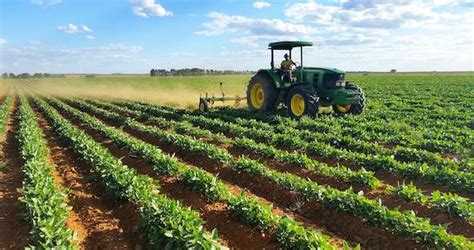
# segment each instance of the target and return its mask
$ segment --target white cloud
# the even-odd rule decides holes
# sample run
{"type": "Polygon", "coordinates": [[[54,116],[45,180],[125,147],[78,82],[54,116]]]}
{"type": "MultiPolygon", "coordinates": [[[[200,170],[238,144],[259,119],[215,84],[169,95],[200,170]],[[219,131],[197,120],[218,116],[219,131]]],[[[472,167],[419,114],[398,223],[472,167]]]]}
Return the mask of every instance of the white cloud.
{"type": "Polygon", "coordinates": [[[454,5],[459,6],[474,7],[474,1],[472,0],[433,0],[433,4],[436,6],[454,5]]]}
{"type": "Polygon", "coordinates": [[[86,32],[91,32],[94,31],[87,26],[85,25],[83,25],[81,26],[83,31],[86,32]]]}
{"type": "Polygon", "coordinates": [[[94,40],[95,38],[95,36],[91,35],[87,35],[85,36],[87,39],[94,40]]]}
{"type": "Polygon", "coordinates": [[[61,0],[32,0],[31,2],[36,5],[45,6],[45,7],[52,6],[59,4],[63,1],[61,0]]]}
{"type": "Polygon", "coordinates": [[[56,28],[60,31],[67,33],[75,33],[80,32],[79,28],[76,25],[72,24],[68,24],[64,26],[59,26],[56,28]]]}
{"type": "Polygon", "coordinates": [[[75,48],[68,48],[52,47],[39,43],[41,44],[32,44],[21,47],[1,47],[0,52],[2,60],[0,60],[0,71],[20,73],[21,72],[38,72],[61,73],[100,73],[123,72],[142,72],[147,70],[143,65],[148,61],[142,56],[143,48],[136,46],[130,46],[119,44],[113,44],[95,47],[75,48]]]}
{"type": "Polygon", "coordinates": [[[271,7],[271,4],[269,2],[263,1],[257,1],[253,3],[253,7],[257,9],[262,9],[266,8],[271,7]]]}
{"type": "Polygon", "coordinates": [[[308,2],[306,3],[298,3],[290,5],[284,12],[285,15],[293,19],[293,20],[302,21],[306,20],[322,24],[329,24],[334,18],[335,13],[340,9],[334,6],[328,6],[319,4],[315,2],[308,2]]]}
{"type": "Polygon", "coordinates": [[[336,35],[323,40],[323,44],[329,46],[334,46],[357,45],[362,44],[368,46],[372,43],[379,41],[381,40],[375,37],[362,34],[358,34],[344,33],[341,35],[336,35]]]}
{"type": "Polygon", "coordinates": [[[406,25],[417,23],[421,23],[429,21],[433,22],[445,17],[446,15],[432,11],[434,5],[418,1],[396,0],[382,0],[378,1],[372,0],[341,0],[341,6],[325,5],[313,2],[291,4],[285,11],[285,15],[295,20],[302,22],[311,21],[323,25],[335,25],[359,28],[378,29],[396,29],[406,25]]]}
{"type": "Polygon", "coordinates": [[[151,16],[156,16],[160,17],[167,16],[172,16],[173,12],[166,10],[161,4],[157,3],[155,3],[155,0],[131,0],[130,2],[132,6],[132,10],[135,15],[147,18],[151,16]]]}
{"type": "MultiPolygon", "coordinates": [[[[275,36],[261,35],[246,35],[241,37],[233,38],[229,41],[236,44],[238,44],[249,47],[257,48],[262,45],[259,43],[267,43],[274,40],[278,40],[275,36]]],[[[281,40],[292,40],[291,36],[279,36],[278,39],[281,40]]]]}
{"type": "Polygon", "coordinates": [[[204,30],[196,32],[196,34],[209,36],[222,34],[225,33],[234,33],[263,36],[282,36],[286,35],[299,36],[311,34],[315,32],[314,28],[304,25],[291,23],[278,19],[257,19],[241,16],[232,16],[217,12],[213,12],[208,15],[212,20],[209,22],[203,24],[204,30]]]}
{"type": "Polygon", "coordinates": [[[7,42],[7,40],[3,38],[0,38],[0,46],[6,44],[7,42]]]}
{"type": "Polygon", "coordinates": [[[64,26],[59,26],[56,28],[60,31],[67,33],[75,33],[88,32],[92,32],[93,30],[87,26],[86,25],[78,26],[74,24],[68,24],[64,26]]]}

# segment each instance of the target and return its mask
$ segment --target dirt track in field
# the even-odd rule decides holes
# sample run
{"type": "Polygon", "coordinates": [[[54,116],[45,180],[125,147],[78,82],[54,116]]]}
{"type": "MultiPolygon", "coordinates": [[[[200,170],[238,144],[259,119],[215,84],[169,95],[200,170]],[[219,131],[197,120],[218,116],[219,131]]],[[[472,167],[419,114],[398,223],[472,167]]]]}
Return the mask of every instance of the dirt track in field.
{"type": "Polygon", "coordinates": [[[81,249],[135,249],[143,245],[144,240],[138,229],[139,225],[140,216],[135,208],[132,204],[125,202],[115,202],[107,196],[104,187],[96,177],[94,177],[89,166],[75,157],[73,151],[65,148],[60,142],[42,113],[36,111],[40,126],[44,132],[49,150],[49,160],[57,166],[54,172],[56,182],[71,191],[68,197],[68,205],[72,207],[68,217],[67,226],[77,232],[78,236],[77,240],[81,249]]]}
{"type": "MultiPolygon", "coordinates": [[[[249,190],[254,194],[267,200],[274,203],[275,206],[295,210],[297,214],[316,225],[328,234],[333,235],[356,243],[360,243],[363,247],[376,248],[378,249],[391,247],[408,248],[423,248],[423,246],[405,238],[392,235],[387,231],[369,225],[365,223],[360,219],[343,212],[338,212],[331,210],[325,208],[319,204],[311,201],[307,202],[293,192],[288,191],[264,179],[253,176],[249,176],[243,173],[239,174],[231,169],[223,166],[208,158],[180,150],[175,146],[164,143],[146,134],[141,133],[132,129],[126,128],[124,130],[131,135],[152,144],[156,145],[169,154],[175,154],[178,158],[184,162],[198,167],[208,171],[226,181],[230,183],[249,190]],[[300,204],[296,208],[295,204],[300,204]]],[[[120,126],[99,115],[94,115],[99,119],[112,126],[118,127],[120,126]]]]}
{"type": "Polygon", "coordinates": [[[24,216],[21,215],[21,202],[18,200],[21,195],[17,189],[21,188],[24,176],[21,170],[22,163],[19,150],[19,146],[15,137],[18,126],[18,120],[16,117],[16,113],[18,106],[18,102],[16,99],[13,104],[6,130],[5,142],[1,146],[0,161],[2,164],[0,171],[0,249],[23,248],[31,244],[31,237],[29,231],[30,229],[24,216]]]}
{"type": "Polygon", "coordinates": [[[183,204],[200,212],[201,217],[205,222],[205,228],[209,231],[215,228],[218,230],[221,243],[232,248],[243,249],[273,249],[278,248],[278,244],[274,238],[262,232],[255,227],[247,226],[242,223],[228,210],[226,205],[220,202],[208,202],[205,197],[180,184],[176,177],[172,177],[159,175],[153,170],[152,165],[134,156],[128,150],[118,148],[109,140],[80,121],[63,112],[58,110],[60,114],[69,120],[76,126],[84,131],[89,135],[108,149],[115,157],[119,158],[127,165],[136,169],[139,174],[147,175],[159,181],[160,185],[160,192],[174,199],[179,200],[183,204]]]}
{"type": "MultiPolygon", "coordinates": [[[[387,185],[383,186],[375,190],[370,190],[354,183],[348,183],[316,174],[306,170],[302,167],[298,166],[297,167],[287,164],[281,163],[273,159],[259,155],[253,152],[234,147],[231,145],[221,145],[220,143],[205,141],[226,149],[236,157],[243,155],[247,155],[254,159],[264,163],[270,167],[281,172],[289,172],[306,179],[308,178],[322,185],[327,185],[342,190],[352,187],[355,192],[362,191],[368,198],[376,200],[381,199],[384,205],[391,209],[399,208],[401,210],[413,210],[417,216],[429,218],[433,225],[448,225],[447,232],[454,234],[462,235],[469,238],[474,238],[474,225],[464,220],[448,214],[448,213],[435,208],[409,202],[393,195],[381,192],[387,185]]],[[[336,160],[318,159],[317,160],[322,162],[326,162],[331,166],[336,166],[340,163],[336,160]]],[[[429,190],[435,190],[436,185],[428,184],[418,181],[417,183],[429,190]]],[[[385,171],[378,171],[379,174],[384,174],[393,182],[399,177],[391,175],[385,171]]],[[[144,125],[149,123],[143,119],[139,119],[144,125]]],[[[361,169],[356,166],[349,166],[355,170],[361,169]]],[[[146,135],[137,134],[138,137],[146,137],[146,135]]],[[[100,117],[104,120],[108,120],[104,117],[100,117]]],[[[110,124],[115,125],[112,121],[110,124]]]]}
{"type": "MultiPolygon", "coordinates": [[[[302,216],[288,208],[278,207],[270,201],[264,198],[258,193],[241,188],[240,177],[229,168],[224,168],[224,172],[216,172],[220,167],[214,163],[207,161],[205,157],[198,157],[200,158],[195,160],[200,163],[189,162],[184,158],[178,157],[179,160],[192,166],[197,166],[213,174],[229,176],[236,176],[237,178],[233,177],[231,181],[225,181],[230,178],[221,178],[224,183],[229,187],[231,192],[237,195],[244,191],[248,196],[258,200],[263,204],[272,204],[274,213],[277,214],[291,217],[298,221],[308,228],[312,228],[323,232],[327,235],[331,237],[331,243],[342,247],[344,239],[326,230],[317,223],[313,222],[316,220],[302,216]]],[[[155,144],[165,152],[167,152],[171,155],[180,150],[179,149],[169,151],[170,147],[174,146],[163,144],[147,135],[136,133],[133,130],[125,129],[129,134],[152,144],[155,144]]],[[[270,190],[275,194],[284,194],[292,193],[278,187],[272,187],[267,189],[270,190]],[[277,191],[281,189],[281,193],[277,191]]],[[[288,196],[282,195],[280,196],[276,195],[282,200],[293,201],[299,198],[293,193],[288,196]]],[[[85,125],[80,127],[89,133],[93,134],[98,137],[102,136],[85,125]]],[[[109,121],[103,117],[98,115],[99,118],[103,118],[103,122],[114,127],[119,127],[119,125],[109,121]]],[[[248,176],[244,182],[247,183],[260,183],[260,181],[248,176]]],[[[71,119],[80,124],[81,122],[73,118],[71,119]]],[[[66,113],[60,113],[62,114],[69,117],[66,113]]],[[[350,242],[353,246],[357,245],[350,242]]]]}
{"type": "Polygon", "coordinates": [[[395,242],[396,246],[411,248],[416,247],[420,248],[421,246],[411,241],[401,237],[394,236],[387,232],[381,229],[369,226],[359,219],[346,213],[327,209],[315,202],[311,201],[306,201],[299,195],[294,192],[289,191],[263,178],[253,176],[243,173],[239,173],[208,158],[178,149],[176,146],[163,143],[151,137],[131,130],[126,130],[131,134],[148,142],[158,146],[163,150],[169,154],[174,154],[184,162],[206,170],[228,182],[243,188],[247,189],[254,194],[273,203],[275,207],[278,207],[282,210],[290,209],[303,218],[316,225],[319,230],[323,230],[329,235],[333,235],[360,244],[364,247],[375,248],[383,248],[387,247],[387,242],[395,242]]]}
{"type": "Polygon", "coordinates": [[[449,233],[462,235],[468,238],[474,238],[474,225],[471,224],[463,219],[452,216],[445,212],[435,209],[435,208],[409,202],[390,193],[384,193],[380,191],[385,188],[387,188],[382,186],[375,190],[370,190],[366,188],[362,188],[358,185],[349,185],[353,183],[347,183],[326,177],[325,178],[307,171],[303,167],[297,166],[292,166],[287,164],[283,164],[275,160],[265,157],[260,156],[250,151],[237,148],[231,146],[227,149],[236,157],[242,155],[246,155],[253,159],[266,163],[266,165],[281,172],[288,172],[306,179],[309,179],[321,185],[327,185],[340,190],[344,190],[352,186],[354,192],[363,191],[366,197],[370,199],[376,200],[380,199],[384,205],[391,209],[399,208],[401,211],[405,210],[414,211],[417,216],[429,218],[432,224],[449,224],[447,230],[449,233]]]}

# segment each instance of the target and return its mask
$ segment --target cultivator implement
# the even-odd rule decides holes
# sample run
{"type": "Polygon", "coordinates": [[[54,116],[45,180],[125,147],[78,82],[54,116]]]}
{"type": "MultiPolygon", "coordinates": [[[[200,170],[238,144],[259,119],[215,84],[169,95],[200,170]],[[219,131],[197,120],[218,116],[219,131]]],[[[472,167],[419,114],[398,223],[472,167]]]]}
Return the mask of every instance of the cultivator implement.
{"type": "Polygon", "coordinates": [[[242,100],[246,100],[246,97],[242,97],[238,96],[234,97],[229,97],[225,96],[225,94],[223,90],[223,82],[218,83],[220,84],[221,96],[214,96],[214,94],[213,93],[211,97],[207,91],[203,96],[201,93],[200,97],[199,106],[199,110],[202,112],[208,112],[211,107],[217,102],[222,102],[222,103],[230,101],[234,101],[234,107],[239,107],[242,100]]]}

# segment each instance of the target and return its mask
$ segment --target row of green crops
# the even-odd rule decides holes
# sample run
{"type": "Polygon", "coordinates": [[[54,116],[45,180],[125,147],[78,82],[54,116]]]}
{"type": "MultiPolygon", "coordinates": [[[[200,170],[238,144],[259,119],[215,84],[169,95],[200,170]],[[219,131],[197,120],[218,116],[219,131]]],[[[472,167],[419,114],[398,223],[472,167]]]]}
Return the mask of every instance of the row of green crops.
{"type": "Polygon", "coordinates": [[[440,210],[445,211],[452,215],[456,216],[463,219],[467,221],[474,222],[474,203],[467,199],[459,196],[455,194],[446,193],[435,191],[429,196],[425,195],[422,191],[412,184],[404,184],[398,186],[393,192],[398,194],[405,199],[411,202],[414,202],[419,204],[432,206],[437,208],[440,210]]]}
{"type": "Polygon", "coordinates": [[[89,115],[65,105],[61,102],[55,100],[51,100],[52,105],[81,120],[110,139],[118,146],[122,148],[127,148],[137,155],[143,158],[152,164],[155,170],[161,174],[177,176],[180,182],[184,185],[202,193],[211,201],[220,201],[226,204],[232,213],[236,215],[247,224],[258,227],[259,229],[269,231],[281,243],[283,247],[293,249],[315,249],[320,248],[329,249],[334,248],[329,242],[327,237],[312,230],[309,230],[297,224],[292,218],[279,216],[273,213],[271,205],[263,205],[257,199],[249,197],[243,193],[240,195],[235,195],[231,193],[229,187],[215,177],[200,169],[187,166],[181,163],[175,158],[165,155],[159,148],[129,136],[120,130],[108,126],[89,115]]]}
{"type": "MultiPolygon", "coordinates": [[[[372,172],[364,171],[353,171],[343,166],[337,167],[331,167],[326,164],[311,159],[304,154],[296,152],[290,152],[279,150],[270,145],[264,144],[256,144],[253,140],[246,138],[237,138],[233,140],[218,134],[213,133],[208,130],[201,129],[193,126],[187,122],[183,122],[169,121],[163,118],[157,117],[151,117],[147,114],[142,112],[121,107],[110,104],[93,101],[99,105],[105,106],[107,110],[112,110],[118,112],[126,112],[127,116],[145,118],[151,124],[155,126],[159,126],[173,129],[179,133],[185,133],[200,138],[205,138],[223,143],[233,144],[234,146],[250,150],[257,153],[273,158],[281,162],[291,164],[295,164],[317,174],[348,182],[353,182],[370,188],[374,188],[380,185],[380,182],[374,177],[372,172]]],[[[76,101],[77,104],[86,109],[92,109],[97,112],[101,112],[89,104],[76,101]]],[[[214,125],[208,123],[209,128],[214,125]]],[[[205,117],[203,123],[207,120],[205,117]]],[[[109,113],[105,113],[107,116],[109,113]]]]}
{"type": "MultiPolygon", "coordinates": [[[[418,135],[420,127],[408,129],[409,133],[405,133],[407,129],[405,124],[399,121],[403,116],[398,115],[395,120],[387,124],[386,120],[380,118],[380,116],[367,118],[369,116],[346,116],[342,119],[338,117],[330,116],[317,117],[319,119],[301,119],[301,121],[297,122],[290,118],[273,113],[256,113],[245,110],[237,109],[221,108],[206,115],[210,117],[223,119],[230,122],[236,122],[241,125],[253,127],[256,125],[255,119],[269,124],[258,124],[257,128],[265,127],[272,129],[276,126],[283,125],[283,128],[290,127],[300,129],[306,129],[315,132],[322,132],[329,135],[337,135],[343,137],[347,136],[370,142],[379,142],[383,144],[394,144],[417,149],[424,154],[427,150],[442,153],[452,153],[465,154],[465,147],[470,147],[473,136],[472,132],[455,126],[446,126],[446,124],[436,121],[436,124],[426,125],[429,129],[424,129],[423,137],[418,135]],[[456,134],[450,134],[454,130],[456,134]]],[[[169,111],[194,114],[184,110],[174,110],[168,107],[162,107],[168,109],[169,111]]],[[[424,117],[422,115],[415,120],[418,121],[424,117]]],[[[381,117],[385,117],[384,113],[381,117]]],[[[200,113],[193,113],[199,115],[200,113]]]]}
{"type": "MultiPolygon", "coordinates": [[[[267,180],[288,190],[296,192],[306,197],[314,200],[328,208],[346,212],[362,219],[366,221],[370,224],[387,230],[397,235],[402,235],[414,240],[433,246],[442,247],[453,247],[457,248],[474,247],[470,241],[463,237],[448,234],[443,226],[434,226],[430,224],[428,220],[416,216],[409,212],[402,212],[395,210],[390,210],[376,201],[368,199],[363,196],[354,193],[352,190],[340,191],[330,187],[321,186],[315,183],[288,173],[283,173],[273,170],[258,162],[244,157],[235,160],[230,153],[225,150],[210,144],[184,136],[143,125],[131,119],[127,119],[125,125],[139,132],[148,134],[166,143],[170,143],[187,152],[210,158],[218,162],[223,163],[223,167],[229,166],[239,172],[243,172],[262,177],[267,180]]],[[[123,116],[111,114],[108,118],[112,119],[116,118],[118,122],[123,122],[123,116]]]]}
{"type": "MultiPolygon", "coordinates": [[[[300,129],[306,129],[317,132],[323,132],[330,135],[332,134],[352,137],[358,139],[371,142],[376,141],[385,144],[395,144],[418,149],[423,151],[427,150],[442,153],[453,153],[464,154],[466,145],[465,142],[473,136],[467,132],[453,126],[440,128],[439,123],[431,125],[434,132],[430,132],[425,137],[417,135],[419,128],[415,130],[412,127],[409,132],[417,136],[409,135],[405,135],[402,130],[396,127],[404,128],[399,112],[397,118],[390,124],[383,120],[377,119],[366,119],[356,116],[344,116],[344,118],[328,116],[315,119],[302,119],[302,122],[296,122],[288,117],[278,116],[273,113],[256,114],[246,110],[222,108],[211,113],[210,115],[224,115],[232,118],[239,117],[250,119],[256,119],[274,125],[285,125],[300,129]],[[448,134],[454,127],[456,131],[456,135],[448,134]]],[[[420,117],[416,117],[418,122],[420,117]]]]}
{"type": "MultiPolygon", "coordinates": [[[[344,135],[340,130],[320,130],[311,125],[321,126],[320,122],[313,119],[303,119],[303,121],[298,122],[292,119],[284,117],[280,117],[276,118],[267,114],[258,114],[257,117],[266,117],[259,119],[268,123],[259,122],[253,119],[256,115],[247,111],[231,109],[223,109],[219,111],[206,114],[206,116],[218,119],[250,128],[257,128],[261,130],[284,134],[292,136],[298,137],[307,142],[317,141],[329,145],[338,149],[344,149],[348,151],[356,152],[378,156],[384,156],[393,157],[395,160],[410,163],[427,163],[430,167],[447,168],[460,171],[473,168],[472,163],[465,160],[460,164],[448,159],[441,157],[441,155],[423,150],[398,146],[392,149],[388,149],[378,144],[357,139],[356,135],[361,133],[344,135]],[[240,115],[247,119],[234,118],[240,115]],[[261,125],[256,126],[257,123],[261,125]]],[[[192,114],[200,116],[202,114],[196,113],[188,113],[192,114]]]]}
{"type": "Polygon", "coordinates": [[[69,122],[61,116],[45,102],[39,99],[34,99],[36,104],[46,116],[61,139],[66,143],[85,161],[94,167],[108,191],[114,194],[118,199],[125,199],[135,204],[140,209],[143,227],[150,245],[171,248],[186,248],[213,249],[219,247],[217,240],[217,233],[207,234],[203,228],[203,223],[198,213],[182,206],[180,203],[163,195],[159,194],[159,183],[149,177],[137,174],[135,170],[129,168],[116,158],[106,149],[82,131],[76,128],[69,122]]]}
{"type": "Polygon", "coordinates": [[[13,95],[12,97],[11,95],[6,98],[0,107],[0,138],[3,138],[4,132],[5,134],[5,129],[8,121],[10,108],[13,102],[13,95]]]}
{"type": "MultiPolygon", "coordinates": [[[[221,143],[231,143],[235,146],[243,148],[251,151],[274,159],[287,164],[292,164],[297,166],[301,166],[325,176],[334,177],[349,181],[351,176],[353,182],[372,188],[378,187],[381,183],[376,178],[368,174],[355,175],[361,172],[348,172],[353,174],[351,175],[344,171],[340,171],[341,167],[326,167],[326,165],[308,158],[305,154],[301,154],[297,152],[290,152],[279,150],[267,144],[259,143],[247,138],[236,138],[233,140],[227,138],[221,141],[222,135],[216,134],[208,134],[209,130],[204,130],[191,126],[186,122],[180,122],[172,121],[159,117],[152,117],[142,112],[104,102],[96,101],[90,101],[93,103],[108,110],[125,114],[128,116],[143,118],[147,120],[149,124],[167,129],[171,128],[178,132],[187,134],[201,138],[216,140],[216,136],[221,143]]],[[[474,212],[473,204],[468,199],[452,194],[435,191],[430,196],[422,194],[424,198],[422,203],[415,200],[407,200],[426,206],[435,208],[439,210],[468,221],[474,212]]],[[[386,192],[408,199],[405,194],[399,190],[413,190],[410,186],[401,184],[396,189],[392,187],[387,187],[386,192]]],[[[87,109],[106,116],[112,115],[106,112],[102,112],[89,104],[79,101],[75,101],[74,103],[85,109],[87,109]]],[[[206,123],[207,128],[216,126],[210,119],[211,123],[206,123]]],[[[116,114],[114,120],[120,120],[120,116],[116,114]]],[[[209,119],[203,118],[204,122],[209,119]]],[[[421,194],[421,190],[417,191],[421,194]]]]}
{"type": "Polygon", "coordinates": [[[66,226],[66,221],[68,217],[67,193],[55,184],[52,173],[55,166],[49,163],[47,159],[48,151],[42,130],[38,127],[38,122],[33,111],[29,105],[25,97],[20,97],[20,106],[18,111],[19,127],[17,138],[20,146],[23,163],[22,169],[25,175],[21,192],[22,195],[20,200],[26,208],[28,219],[32,227],[31,233],[34,239],[35,245],[42,248],[51,248],[55,247],[69,249],[74,248],[72,241],[74,237],[74,232],[66,226]]]}
{"type": "MultiPolygon", "coordinates": [[[[187,116],[186,121],[190,122],[194,125],[231,135],[240,137],[244,136],[260,142],[276,145],[294,150],[302,150],[308,153],[324,157],[328,159],[335,159],[357,165],[369,170],[379,170],[381,169],[415,179],[422,178],[434,184],[443,185],[451,188],[470,192],[474,192],[474,174],[469,172],[458,171],[445,167],[440,169],[423,164],[413,164],[398,162],[390,156],[374,155],[369,155],[338,149],[328,145],[316,141],[308,142],[296,136],[285,133],[270,133],[266,130],[261,129],[244,127],[239,125],[217,119],[213,119],[212,125],[209,125],[209,120],[202,116],[187,116]]],[[[135,109],[155,115],[161,116],[165,116],[172,119],[179,119],[184,116],[173,112],[161,109],[155,105],[149,104],[146,105],[127,102],[123,102],[119,104],[135,109]]]]}

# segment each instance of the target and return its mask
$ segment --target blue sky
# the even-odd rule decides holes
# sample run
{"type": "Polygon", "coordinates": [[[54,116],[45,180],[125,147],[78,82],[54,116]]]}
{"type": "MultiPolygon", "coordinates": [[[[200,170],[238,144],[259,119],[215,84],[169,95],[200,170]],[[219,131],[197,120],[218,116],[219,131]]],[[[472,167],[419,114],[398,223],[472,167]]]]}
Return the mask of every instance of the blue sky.
{"type": "Polygon", "coordinates": [[[258,1],[226,0],[220,1],[198,0],[0,0],[0,72],[102,73],[146,73],[151,68],[177,68],[192,67],[220,69],[252,70],[269,67],[269,53],[266,46],[272,41],[301,39],[311,41],[316,45],[305,52],[305,65],[335,67],[347,70],[362,70],[385,71],[394,68],[403,71],[436,71],[474,70],[474,0],[434,0],[429,1],[387,0],[334,0],[318,1],[276,0],[258,1]]]}

